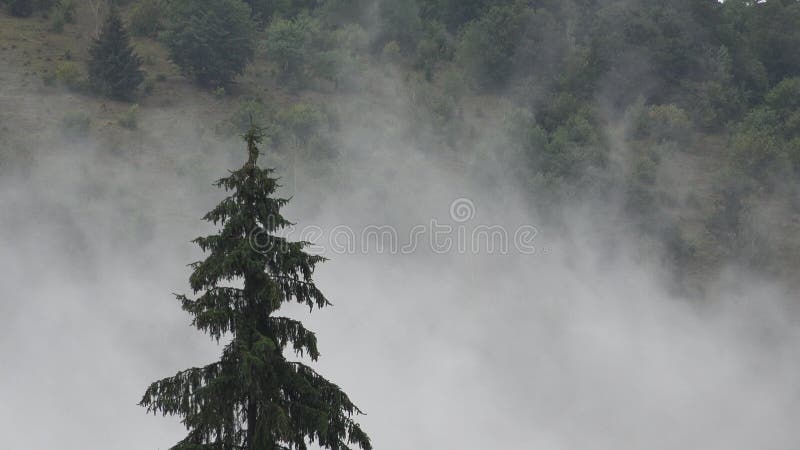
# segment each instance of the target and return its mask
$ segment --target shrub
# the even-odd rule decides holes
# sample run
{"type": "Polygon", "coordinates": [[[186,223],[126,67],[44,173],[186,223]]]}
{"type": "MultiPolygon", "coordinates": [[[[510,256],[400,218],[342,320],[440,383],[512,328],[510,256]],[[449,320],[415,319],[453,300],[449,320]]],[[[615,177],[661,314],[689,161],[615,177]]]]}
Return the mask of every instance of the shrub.
{"type": "Polygon", "coordinates": [[[82,72],[76,63],[70,62],[62,62],[55,68],[55,79],[61,84],[71,90],[78,91],[82,91],[85,87],[85,83],[82,72]]]}
{"type": "Polygon", "coordinates": [[[119,117],[117,122],[121,126],[128,129],[136,129],[138,125],[138,112],[139,108],[138,104],[135,104],[130,107],[119,117]]]}
{"type": "Polygon", "coordinates": [[[65,23],[64,18],[57,15],[54,15],[51,21],[50,28],[51,31],[57,33],[62,33],[64,29],[65,23]]]}
{"type": "Polygon", "coordinates": [[[70,24],[75,23],[76,5],[74,0],[59,0],[54,5],[51,12],[51,20],[50,27],[51,31],[58,33],[63,32],[65,24],[70,23],[70,24]]]}
{"type": "Polygon", "coordinates": [[[146,78],[143,84],[143,92],[148,95],[152,93],[155,89],[157,82],[156,78],[149,77],[147,78],[146,78]]]}
{"type": "Polygon", "coordinates": [[[74,0],[60,0],[54,5],[52,13],[54,22],[58,21],[71,24],[75,23],[76,19],[76,12],[77,6],[74,0]]]}

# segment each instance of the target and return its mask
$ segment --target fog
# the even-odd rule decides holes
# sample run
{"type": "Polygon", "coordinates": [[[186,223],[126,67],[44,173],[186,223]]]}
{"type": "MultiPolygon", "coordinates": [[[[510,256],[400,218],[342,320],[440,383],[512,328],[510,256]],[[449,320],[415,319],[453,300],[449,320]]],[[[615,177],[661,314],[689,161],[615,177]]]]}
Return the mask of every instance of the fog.
{"type": "MultiPolygon", "coordinates": [[[[332,259],[317,270],[316,282],[336,306],[322,311],[286,310],[318,333],[322,356],[315,368],[342,387],[367,414],[359,419],[378,449],[643,449],[787,449],[797,445],[796,421],[800,418],[800,333],[795,294],[778,281],[761,278],[733,266],[708,283],[701,296],[677,295],[657,247],[647,246],[621,217],[619,201],[562,203],[558,210],[536,211],[514,181],[502,179],[495,166],[466,163],[459,157],[435,157],[407,133],[404,116],[391,111],[407,97],[400,95],[359,116],[347,113],[360,105],[340,101],[340,150],[334,172],[320,175],[320,165],[302,158],[284,168],[285,194],[295,196],[285,215],[299,227],[319,226],[319,250],[332,259]],[[377,251],[377,242],[357,241],[356,251],[337,251],[330,238],[335,227],[346,227],[360,237],[368,226],[391,226],[405,245],[415,226],[432,227],[431,222],[471,232],[477,225],[500,226],[512,236],[521,227],[536,227],[533,252],[511,246],[505,254],[479,246],[441,251],[424,235],[413,252],[377,251]],[[466,219],[452,214],[455,200],[468,207],[466,219]]],[[[149,382],[215,360],[222,348],[192,327],[171,292],[187,292],[188,264],[202,256],[190,240],[213,229],[199,219],[225,195],[210,184],[245,161],[245,151],[239,144],[219,140],[196,125],[190,102],[168,110],[148,111],[140,127],[148,136],[145,144],[112,146],[98,139],[68,141],[45,129],[27,170],[5,172],[0,180],[0,313],[5,321],[0,329],[0,419],[5,449],[167,449],[185,434],[179,420],[148,416],[137,403],[149,382]],[[185,109],[182,119],[165,120],[185,109]]],[[[36,117],[70,100],[31,92],[26,114],[36,117]]],[[[260,163],[272,165],[268,149],[260,163]]]]}

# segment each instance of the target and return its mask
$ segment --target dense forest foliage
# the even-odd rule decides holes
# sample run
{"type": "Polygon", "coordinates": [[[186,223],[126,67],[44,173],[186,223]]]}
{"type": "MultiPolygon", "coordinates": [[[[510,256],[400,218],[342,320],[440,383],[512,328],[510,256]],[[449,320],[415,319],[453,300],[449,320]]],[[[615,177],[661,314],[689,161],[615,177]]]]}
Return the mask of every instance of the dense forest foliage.
{"type": "MultiPolygon", "coordinates": [[[[417,131],[411,138],[424,141],[431,152],[461,152],[472,146],[488,125],[502,128],[484,160],[505,165],[512,178],[531,192],[532,203],[556,204],[571,198],[613,193],[623,197],[626,211],[646,235],[661,241],[669,258],[683,271],[702,270],[733,257],[768,271],[780,271],[781,257],[800,249],[789,233],[779,238],[760,232],[754,218],[767,201],[791,222],[799,210],[796,179],[800,173],[800,1],[684,0],[278,0],[117,0],[112,7],[121,8],[130,34],[157,42],[186,77],[219,96],[238,95],[240,79],[250,65],[265,62],[271,68],[258,76],[274,80],[288,95],[356,95],[366,74],[376,67],[393,67],[411,87],[417,131]],[[676,199],[662,176],[666,161],[680,159],[711,169],[697,198],[676,199]],[[480,115],[464,113],[487,97],[512,105],[503,114],[502,124],[481,124],[480,115]]],[[[328,158],[334,151],[335,122],[324,109],[301,102],[284,108],[244,95],[238,111],[221,128],[241,134],[252,118],[266,126],[271,144],[277,148],[291,141],[328,158]]],[[[74,0],[4,0],[10,16],[46,15],[56,31],[74,19],[74,0]]],[[[81,86],[72,66],[55,73],[64,84],[81,86]]],[[[143,82],[139,95],[147,97],[159,80],[151,76],[143,82]]],[[[680,173],[672,174],[667,183],[682,183],[680,173]]]]}

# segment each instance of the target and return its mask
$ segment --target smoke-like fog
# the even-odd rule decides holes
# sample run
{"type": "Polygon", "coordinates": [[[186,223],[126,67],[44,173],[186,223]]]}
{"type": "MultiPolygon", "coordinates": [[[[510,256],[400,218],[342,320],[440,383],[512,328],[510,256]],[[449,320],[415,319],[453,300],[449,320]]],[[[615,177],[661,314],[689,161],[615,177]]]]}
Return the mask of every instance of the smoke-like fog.
{"type": "MultiPolygon", "coordinates": [[[[294,198],[286,215],[299,226],[317,225],[325,232],[320,243],[332,261],[318,268],[317,282],[336,307],[311,313],[295,307],[288,310],[318,333],[322,354],[318,370],[341,386],[367,414],[360,419],[378,450],[426,449],[607,450],[627,449],[784,450],[797,447],[796,423],[800,415],[800,330],[794,296],[780,284],[731,269],[707,287],[704,299],[675,296],[658,251],[642,245],[619,216],[617,201],[561,205],[562,226],[548,226],[547,216],[556,211],[532,211],[526,194],[488,167],[458,165],[459,157],[435,157],[405,132],[407,117],[393,109],[406,100],[403,92],[387,104],[375,102],[369,114],[349,114],[365,104],[340,102],[340,153],[335,165],[319,177],[319,165],[301,159],[283,175],[294,198]],[[436,252],[424,236],[415,252],[332,252],[329,232],[344,225],[359,235],[369,225],[394,227],[403,245],[416,225],[430,226],[432,220],[455,228],[498,225],[512,232],[522,226],[536,226],[535,252],[448,251],[436,252]],[[468,199],[474,208],[466,222],[455,221],[450,210],[455,199],[468,199]]],[[[130,148],[92,139],[66,142],[55,132],[42,138],[28,169],[4,173],[0,182],[0,313],[4,320],[0,332],[0,423],[4,424],[2,449],[120,449],[167,448],[184,435],[179,421],[149,416],[136,404],[149,382],[216,359],[221,348],[193,328],[170,293],[187,291],[188,264],[202,256],[189,240],[212,229],[198,219],[224,195],[210,183],[243,162],[246,152],[237,144],[223,143],[195,125],[190,103],[169,110],[147,111],[140,126],[148,139],[130,148]]],[[[25,114],[46,116],[59,97],[32,95],[25,114]]],[[[260,162],[270,166],[270,151],[260,162]]]]}

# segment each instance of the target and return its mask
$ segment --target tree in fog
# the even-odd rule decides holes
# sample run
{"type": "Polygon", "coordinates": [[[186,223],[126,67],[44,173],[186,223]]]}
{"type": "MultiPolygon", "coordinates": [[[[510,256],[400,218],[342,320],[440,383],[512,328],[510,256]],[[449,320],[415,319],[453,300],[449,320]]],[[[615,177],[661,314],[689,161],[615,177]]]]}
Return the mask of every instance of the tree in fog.
{"type": "Polygon", "coordinates": [[[218,449],[225,450],[306,449],[309,441],[326,448],[346,450],[353,448],[371,449],[370,440],[351,416],[361,413],[342,390],[303,363],[288,360],[283,351],[288,347],[297,355],[306,355],[315,361],[319,357],[316,336],[298,321],[276,315],[284,303],[295,301],[314,309],[329,306],[329,302],[315,285],[312,276],[315,268],[324,258],[307,254],[303,249],[307,242],[291,242],[275,234],[291,224],[279,213],[288,200],[274,196],[278,184],[272,170],[259,168],[256,163],[262,135],[252,127],[245,136],[250,158],[244,166],[216,182],[230,195],[203,218],[219,227],[219,233],[194,240],[209,256],[193,264],[190,284],[197,298],[178,296],[184,310],[193,317],[192,324],[218,341],[224,337],[231,337],[218,361],[201,368],[192,368],[151,384],[140,403],[152,412],[180,416],[190,433],[172,449],[218,449]]]}
{"type": "Polygon", "coordinates": [[[248,5],[240,0],[173,0],[168,3],[166,28],[163,34],[163,40],[169,51],[170,59],[178,65],[183,73],[208,86],[223,86],[230,83],[234,77],[243,73],[248,63],[253,57],[255,49],[255,28],[248,5]]]}
{"type": "Polygon", "coordinates": [[[130,43],[128,35],[118,14],[113,9],[107,19],[99,36],[94,41],[89,51],[90,57],[88,64],[89,80],[91,86],[100,93],[116,99],[130,99],[144,78],[140,68],[142,63],[141,59],[135,52],[130,43]]]}

